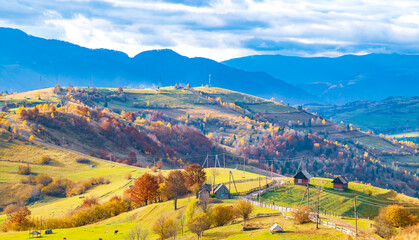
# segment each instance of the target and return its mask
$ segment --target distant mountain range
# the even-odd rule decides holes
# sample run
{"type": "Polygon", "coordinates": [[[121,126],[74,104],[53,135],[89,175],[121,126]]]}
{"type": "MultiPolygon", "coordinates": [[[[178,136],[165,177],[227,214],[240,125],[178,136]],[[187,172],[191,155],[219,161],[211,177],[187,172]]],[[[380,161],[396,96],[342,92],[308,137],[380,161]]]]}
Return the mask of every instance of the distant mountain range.
{"type": "Polygon", "coordinates": [[[23,91],[54,86],[57,83],[63,86],[71,85],[78,86],[115,87],[122,86],[135,87],[146,86],[166,86],[178,83],[186,84],[190,83],[194,87],[208,84],[209,74],[211,74],[211,85],[226,88],[255,95],[266,98],[274,97],[279,100],[283,99],[285,103],[298,104],[308,102],[321,102],[318,98],[294,86],[262,72],[249,72],[230,67],[224,64],[205,58],[190,58],[182,56],[171,50],[156,50],[143,52],[132,58],[121,52],[103,49],[89,49],[66,42],[55,40],[48,40],[28,35],[20,30],[5,28],[0,28],[0,91],[23,91]]]}
{"type": "Polygon", "coordinates": [[[247,93],[266,98],[274,97],[289,104],[320,103],[342,104],[359,100],[381,100],[391,96],[417,96],[419,87],[419,55],[399,55],[373,54],[361,56],[348,55],[336,58],[317,57],[309,58],[274,55],[261,55],[232,59],[221,63],[205,58],[188,58],[168,49],[143,52],[132,58],[121,52],[104,49],[91,49],[61,41],[44,39],[28,35],[20,30],[8,28],[0,28],[0,91],[24,91],[53,86],[57,83],[64,86],[71,84],[77,86],[117,87],[164,86],[189,83],[193,86],[207,85],[211,73],[211,85],[247,93]]]}
{"type": "Polygon", "coordinates": [[[310,58],[275,55],[267,55],[251,56],[234,59],[222,62],[228,66],[250,71],[261,71],[301,88],[329,103],[336,104],[341,104],[353,101],[362,100],[381,100],[391,96],[417,96],[419,92],[419,55],[374,54],[360,56],[348,55],[336,58],[316,57],[310,58]]]}

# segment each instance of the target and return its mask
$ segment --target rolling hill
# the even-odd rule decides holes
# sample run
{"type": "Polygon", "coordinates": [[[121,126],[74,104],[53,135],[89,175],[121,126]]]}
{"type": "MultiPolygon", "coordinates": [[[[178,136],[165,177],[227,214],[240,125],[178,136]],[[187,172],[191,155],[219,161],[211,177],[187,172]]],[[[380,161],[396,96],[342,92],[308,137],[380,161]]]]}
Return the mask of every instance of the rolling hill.
{"type": "Polygon", "coordinates": [[[361,56],[347,55],[335,58],[319,57],[299,57],[275,55],[263,55],[251,56],[233,59],[223,62],[228,66],[233,67],[247,71],[260,71],[265,72],[275,77],[297,86],[331,104],[342,104],[359,100],[380,100],[392,96],[416,96],[419,88],[419,55],[378,54],[370,54],[361,56]]]}
{"type": "MultiPolygon", "coordinates": [[[[414,174],[390,166],[395,157],[408,157],[416,161],[414,153],[417,148],[331,122],[302,108],[294,108],[285,104],[222,88],[208,87],[165,87],[146,89],[127,89],[74,87],[62,88],[56,87],[0,96],[0,104],[8,106],[9,110],[0,114],[0,192],[4,197],[0,203],[1,208],[11,203],[26,202],[34,219],[62,218],[79,209],[86,198],[96,196],[100,203],[104,203],[116,195],[120,195],[133,184],[134,179],[146,173],[167,175],[170,171],[191,163],[204,164],[209,183],[228,183],[232,171],[238,194],[244,195],[248,190],[257,188],[272,181],[271,176],[283,175],[290,176],[301,166],[315,176],[327,177],[314,179],[313,184],[326,183],[321,209],[347,216],[352,212],[353,203],[349,199],[354,194],[362,195],[358,206],[363,218],[377,215],[378,207],[369,208],[367,203],[380,201],[379,207],[384,207],[391,203],[389,197],[408,206],[416,206],[418,200],[398,193],[417,195],[418,179],[414,174]],[[54,179],[68,179],[76,184],[99,176],[110,180],[109,184],[98,184],[79,194],[59,197],[47,195],[36,201],[27,201],[36,186],[24,181],[28,176],[18,174],[19,166],[30,166],[33,176],[49,175],[54,179]],[[344,193],[331,191],[330,178],[338,174],[343,174],[351,180],[350,190],[344,193]],[[42,155],[51,156],[51,162],[45,165],[38,163],[42,155]],[[152,170],[158,160],[164,164],[162,170],[152,170]],[[383,189],[356,182],[370,183],[383,189]],[[372,190],[372,197],[367,196],[366,190],[372,190]]],[[[91,224],[67,228],[54,227],[52,235],[43,235],[45,239],[67,238],[76,239],[92,238],[123,239],[133,227],[139,225],[150,229],[159,216],[166,214],[176,219],[185,212],[186,206],[194,196],[190,195],[178,200],[179,209],[174,211],[172,201],[160,202],[136,208],[91,224]]],[[[281,221],[287,229],[281,236],[287,239],[337,239],[348,237],[338,230],[321,226],[319,230],[314,230],[315,223],[296,225],[289,219],[281,220],[284,215],[275,210],[256,207],[253,216],[248,222],[256,229],[243,232],[240,218],[224,226],[211,228],[205,232],[203,239],[240,239],[252,237],[256,239],[276,239],[278,235],[271,235],[267,230],[273,223],[281,221]]],[[[262,198],[269,203],[275,202],[280,205],[297,206],[303,190],[300,186],[292,186],[289,190],[266,193],[262,198]]],[[[0,239],[27,239],[27,231],[0,232],[0,239]]],[[[374,237],[370,219],[361,219],[358,224],[363,233],[374,237]]],[[[323,216],[353,230],[352,219],[323,216]]],[[[182,235],[182,239],[194,239],[195,235],[186,230],[182,235]]],[[[222,204],[228,206],[235,204],[238,200],[223,200],[222,204]]],[[[309,199],[312,205],[316,196],[312,194],[309,199]]],[[[151,233],[149,239],[156,239],[158,235],[151,233]]],[[[6,221],[4,213],[0,218],[0,223],[6,221]]],[[[276,179],[289,181],[285,176],[276,179]]]]}
{"type": "Polygon", "coordinates": [[[0,101],[7,104],[11,109],[11,113],[3,116],[3,124],[7,120],[18,129],[20,134],[26,137],[33,135],[40,141],[81,152],[100,158],[142,167],[151,166],[161,159],[168,168],[177,168],[189,163],[199,163],[208,162],[209,166],[222,165],[239,168],[245,165],[265,170],[274,170],[279,173],[291,175],[295,173],[300,162],[319,177],[343,174],[354,180],[368,182],[377,186],[388,186],[393,189],[411,195],[417,195],[417,179],[414,175],[415,168],[409,167],[407,172],[394,169],[392,163],[397,161],[416,164],[418,160],[415,154],[417,147],[378,136],[326,120],[301,108],[297,109],[284,104],[221,88],[207,87],[184,88],[174,87],[163,87],[158,89],[59,88],[55,89],[47,89],[4,96],[0,101]],[[380,173],[384,178],[376,178],[380,173]]]}
{"type": "Polygon", "coordinates": [[[189,83],[193,86],[207,85],[211,73],[211,85],[249,93],[261,97],[282,99],[288,103],[321,102],[317,98],[292,85],[264,73],[258,72],[248,72],[236,69],[206,58],[188,58],[168,49],[143,52],[130,59],[125,53],[103,49],[89,49],[61,41],[44,39],[30,36],[19,30],[6,28],[0,28],[0,91],[25,91],[48,87],[53,87],[56,83],[66,86],[71,84],[77,86],[116,87],[125,86],[138,88],[142,86],[166,86],[182,83],[184,86],[189,83]]]}

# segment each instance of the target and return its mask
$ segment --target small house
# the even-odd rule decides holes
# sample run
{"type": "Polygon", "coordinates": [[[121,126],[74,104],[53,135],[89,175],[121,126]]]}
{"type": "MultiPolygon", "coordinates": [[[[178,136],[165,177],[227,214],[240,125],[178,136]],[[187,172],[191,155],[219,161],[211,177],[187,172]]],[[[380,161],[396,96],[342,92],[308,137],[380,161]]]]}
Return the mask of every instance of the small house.
{"type": "Polygon", "coordinates": [[[306,186],[309,185],[309,181],[312,176],[305,170],[301,170],[303,171],[299,171],[294,177],[294,185],[302,185],[306,186]]]}
{"type": "Polygon", "coordinates": [[[213,191],[212,190],[212,186],[209,184],[203,184],[200,188],[199,190],[205,190],[209,192],[213,191]]]}
{"type": "Polygon", "coordinates": [[[332,181],[333,185],[333,189],[336,190],[343,191],[347,189],[348,187],[348,181],[345,177],[341,176],[340,176],[336,178],[332,181]]]}
{"type": "Polygon", "coordinates": [[[230,192],[228,188],[226,187],[224,183],[219,184],[214,190],[214,193],[217,199],[218,198],[225,199],[229,199],[230,197],[230,192]]]}
{"type": "Polygon", "coordinates": [[[210,192],[205,189],[203,189],[198,192],[198,197],[200,201],[204,201],[209,200],[210,196],[210,192]]]}
{"type": "Polygon", "coordinates": [[[276,223],[270,228],[270,232],[271,234],[278,233],[282,232],[284,230],[276,223]]]}

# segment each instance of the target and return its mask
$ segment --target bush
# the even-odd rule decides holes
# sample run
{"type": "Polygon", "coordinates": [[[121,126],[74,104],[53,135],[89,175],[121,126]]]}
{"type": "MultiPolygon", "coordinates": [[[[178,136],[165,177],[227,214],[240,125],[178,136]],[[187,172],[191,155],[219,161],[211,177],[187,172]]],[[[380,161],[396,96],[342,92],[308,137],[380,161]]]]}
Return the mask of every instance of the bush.
{"type": "Polygon", "coordinates": [[[395,227],[404,227],[412,225],[418,223],[418,218],[417,216],[413,216],[409,211],[402,206],[395,204],[396,205],[391,205],[385,208],[380,214],[384,215],[385,218],[395,227]]]}
{"type": "Polygon", "coordinates": [[[219,205],[212,209],[209,215],[212,223],[215,227],[223,226],[228,223],[232,221],[234,218],[234,213],[232,208],[228,206],[219,205]]]}
{"type": "Polygon", "coordinates": [[[165,217],[167,216],[162,216],[157,219],[152,228],[153,232],[160,236],[161,239],[166,239],[172,237],[175,239],[175,236],[178,234],[179,228],[176,221],[173,219],[165,217]]]}
{"type": "Polygon", "coordinates": [[[5,226],[5,229],[17,231],[24,230],[28,229],[33,224],[31,224],[29,216],[31,215],[31,211],[25,206],[18,205],[12,204],[13,205],[9,205],[5,208],[5,212],[7,216],[7,221],[4,226],[5,226]]]}
{"type": "Polygon", "coordinates": [[[129,233],[127,234],[125,239],[128,240],[145,240],[149,234],[149,230],[140,226],[135,226],[135,227],[131,229],[129,233]]]}
{"type": "Polygon", "coordinates": [[[25,166],[19,166],[18,170],[18,174],[23,175],[29,175],[31,173],[31,169],[30,169],[29,165],[25,166]]]}
{"type": "Polygon", "coordinates": [[[88,159],[80,158],[82,159],[76,159],[76,162],[82,164],[89,164],[92,162],[88,159]]]}
{"type": "Polygon", "coordinates": [[[395,234],[395,230],[393,226],[383,215],[384,214],[380,214],[380,215],[374,218],[374,221],[375,233],[380,236],[384,238],[389,238],[395,234]]]}
{"type": "Polygon", "coordinates": [[[241,217],[245,220],[247,220],[252,212],[253,212],[253,206],[252,204],[247,202],[243,200],[239,200],[234,206],[234,211],[236,215],[241,217]]]}
{"type": "Polygon", "coordinates": [[[67,196],[67,193],[70,192],[74,185],[74,184],[71,180],[65,179],[56,179],[47,186],[42,188],[42,193],[46,194],[46,195],[58,197],[63,197],[67,196]]]}
{"type": "Polygon", "coordinates": [[[132,177],[132,175],[133,174],[129,173],[125,175],[125,179],[130,180],[132,177]]]}
{"type": "Polygon", "coordinates": [[[294,218],[294,222],[297,224],[301,224],[305,223],[310,222],[309,215],[310,217],[310,208],[306,206],[302,206],[304,207],[296,208],[294,209],[292,213],[292,214],[294,218]]]}
{"type": "Polygon", "coordinates": [[[46,186],[50,184],[53,180],[52,178],[45,174],[40,174],[35,177],[34,182],[37,184],[42,184],[40,185],[46,186]]]}
{"type": "Polygon", "coordinates": [[[95,197],[89,197],[85,199],[84,200],[81,206],[83,208],[91,207],[92,206],[98,204],[98,199],[95,197]]]}
{"type": "Polygon", "coordinates": [[[51,160],[50,156],[46,155],[42,155],[44,156],[41,156],[39,160],[39,164],[44,165],[46,165],[50,163],[51,161],[51,160]]]}
{"type": "Polygon", "coordinates": [[[203,232],[208,229],[209,229],[211,224],[207,214],[203,213],[199,213],[190,220],[187,224],[188,229],[193,233],[195,233],[199,239],[200,236],[202,236],[203,232]]]}

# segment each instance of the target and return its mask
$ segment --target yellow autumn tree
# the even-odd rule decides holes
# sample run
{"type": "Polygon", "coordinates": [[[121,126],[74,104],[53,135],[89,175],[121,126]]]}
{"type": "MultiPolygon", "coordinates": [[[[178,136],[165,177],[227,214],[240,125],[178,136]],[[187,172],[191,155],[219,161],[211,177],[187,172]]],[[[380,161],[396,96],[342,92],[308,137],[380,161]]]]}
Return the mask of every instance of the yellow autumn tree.
{"type": "Polygon", "coordinates": [[[418,223],[418,217],[411,214],[407,209],[400,205],[395,204],[387,207],[384,214],[386,219],[396,227],[403,227],[411,225],[418,223]]]}

